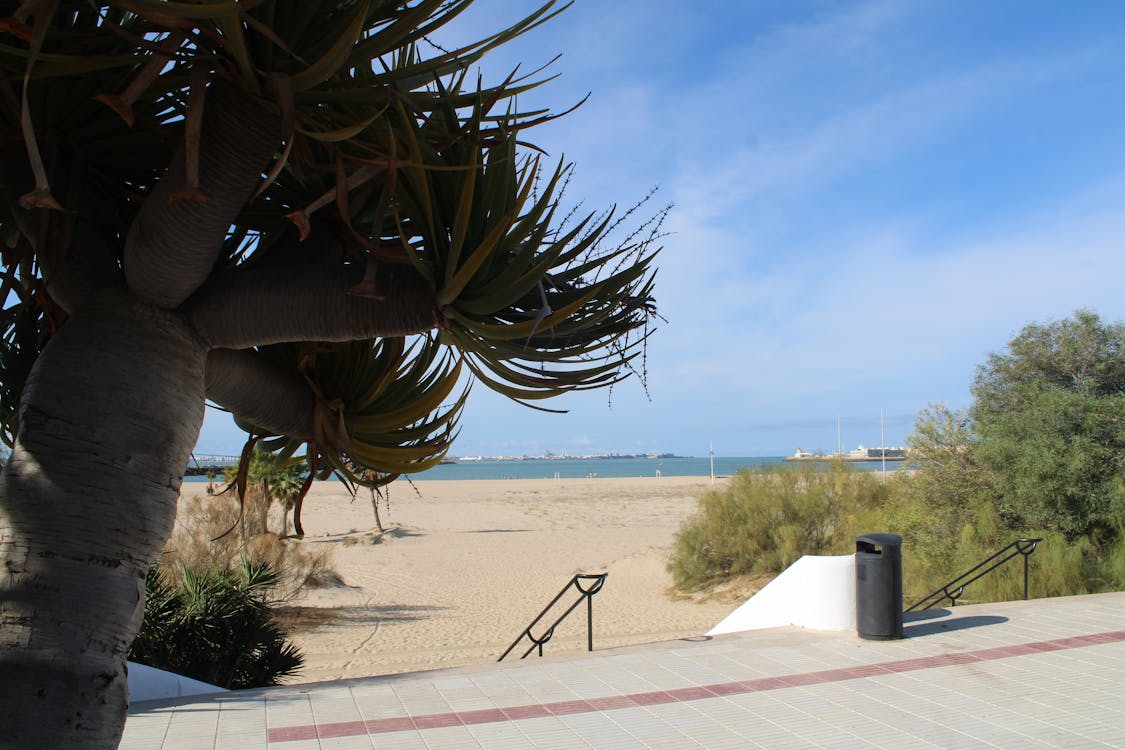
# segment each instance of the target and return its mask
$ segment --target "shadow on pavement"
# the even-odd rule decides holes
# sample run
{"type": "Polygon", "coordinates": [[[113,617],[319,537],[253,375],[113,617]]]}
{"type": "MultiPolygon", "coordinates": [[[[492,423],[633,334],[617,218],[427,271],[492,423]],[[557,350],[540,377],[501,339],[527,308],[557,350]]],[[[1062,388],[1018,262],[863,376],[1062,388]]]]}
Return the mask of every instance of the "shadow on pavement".
{"type": "MultiPolygon", "coordinates": [[[[1008,617],[985,615],[958,617],[954,616],[950,619],[940,619],[928,618],[922,621],[903,625],[903,638],[918,637],[1005,623],[1009,621],[1008,617]]],[[[947,610],[944,615],[939,615],[936,617],[945,617],[950,615],[947,610]]]]}

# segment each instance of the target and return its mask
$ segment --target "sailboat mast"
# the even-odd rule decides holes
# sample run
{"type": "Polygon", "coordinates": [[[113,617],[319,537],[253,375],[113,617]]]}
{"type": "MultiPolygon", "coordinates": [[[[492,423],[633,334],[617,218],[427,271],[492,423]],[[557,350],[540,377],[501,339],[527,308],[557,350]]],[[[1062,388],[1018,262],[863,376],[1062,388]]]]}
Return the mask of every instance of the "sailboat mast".
{"type": "Polygon", "coordinates": [[[886,450],[885,441],[884,418],[884,412],[881,407],[880,414],[881,440],[882,474],[882,479],[884,483],[886,480],[886,450]]]}

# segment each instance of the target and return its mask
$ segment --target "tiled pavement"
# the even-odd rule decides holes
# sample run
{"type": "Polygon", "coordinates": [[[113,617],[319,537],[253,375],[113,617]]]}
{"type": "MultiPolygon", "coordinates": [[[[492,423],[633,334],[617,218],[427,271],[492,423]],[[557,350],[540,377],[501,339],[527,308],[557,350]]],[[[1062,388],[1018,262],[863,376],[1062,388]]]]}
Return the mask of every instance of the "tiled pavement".
{"type": "Polygon", "coordinates": [[[784,628],[473,667],[220,694],[214,697],[134,704],[121,748],[136,750],[214,748],[290,750],[376,748],[818,748],[1125,748],[1125,593],[934,609],[908,619],[901,641],[865,641],[852,634],[784,628]]]}

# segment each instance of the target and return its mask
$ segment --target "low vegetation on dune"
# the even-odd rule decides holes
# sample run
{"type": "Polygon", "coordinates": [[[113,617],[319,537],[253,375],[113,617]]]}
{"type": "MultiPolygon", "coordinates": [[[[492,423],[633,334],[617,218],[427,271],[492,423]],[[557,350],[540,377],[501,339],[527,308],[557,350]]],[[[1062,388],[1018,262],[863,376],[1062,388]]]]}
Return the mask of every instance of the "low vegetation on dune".
{"type": "MultiPolygon", "coordinates": [[[[1063,533],[1048,529],[1014,529],[1006,526],[993,504],[979,500],[953,512],[936,506],[920,493],[922,481],[907,472],[892,473],[884,484],[878,474],[857,471],[841,463],[818,469],[807,465],[741,471],[722,487],[708,492],[700,499],[698,511],[681,527],[668,567],[677,589],[685,593],[707,591],[746,578],[763,585],[803,555],[840,555],[854,553],[856,535],[886,530],[902,535],[904,600],[909,606],[1013,540],[1026,536],[1043,538],[1031,561],[1030,596],[1042,597],[1125,589],[1125,537],[1099,546],[1086,537],[1067,539],[1063,533]]],[[[1001,601],[1023,597],[1022,567],[1015,561],[975,583],[964,592],[961,602],[1001,601]]]]}
{"type": "Polygon", "coordinates": [[[302,589],[333,585],[339,582],[339,575],[332,569],[330,549],[302,543],[299,539],[279,534],[258,521],[267,515],[256,512],[264,503],[258,492],[251,488],[247,492],[242,509],[234,494],[209,496],[197,495],[182,500],[175,529],[160,559],[163,565],[201,571],[213,567],[225,570],[237,570],[244,556],[256,563],[265,563],[278,572],[280,577],[278,585],[285,598],[298,594],[302,589]]]}
{"type": "Polygon", "coordinates": [[[756,471],[742,470],[720,489],[710,491],[699,500],[699,511],[681,528],[670,567],[678,587],[687,590],[709,587],[737,577],[775,574],[806,554],[844,554],[856,513],[875,507],[886,496],[886,488],[867,475],[853,474],[837,464],[828,471],[818,471],[809,466],[756,471]]]}
{"type": "MultiPolygon", "coordinates": [[[[850,554],[858,534],[886,531],[902,535],[904,600],[910,605],[1007,544],[1024,536],[1044,539],[1031,561],[1030,596],[1042,597],[1125,589],[1125,323],[1104,323],[1092,312],[1080,311],[1064,321],[1026,326],[1003,352],[994,354],[979,368],[972,389],[975,401],[966,411],[953,411],[937,403],[922,411],[910,440],[912,470],[893,473],[884,484],[879,475],[851,471],[843,465],[787,467],[739,474],[700,499],[698,512],[681,529],[668,567],[680,591],[700,591],[747,575],[760,579],[777,574],[803,554],[850,554]]],[[[1023,566],[1011,564],[972,584],[960,601],[998,601],[1023,595],[1023,566]]]]}

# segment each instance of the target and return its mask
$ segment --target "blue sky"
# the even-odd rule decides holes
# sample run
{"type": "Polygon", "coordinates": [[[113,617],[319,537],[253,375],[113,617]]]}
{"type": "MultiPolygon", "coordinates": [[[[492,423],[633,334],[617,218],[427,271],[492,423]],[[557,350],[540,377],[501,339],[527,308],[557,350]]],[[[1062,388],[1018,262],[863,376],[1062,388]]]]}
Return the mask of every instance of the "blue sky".
{"type": "MultiPolygon", "coordinates": [[[[626,207],[658,184],[660,201],[673,203],[656,287],[660,313],[670,321],[650,340],[648,395],[632,380],[606,392],[572,394],[551,404],[571,411],[548,416],[510,403],[478,386],[471,395],[454,455],[669,451],[704,456],[713,441],[717,455],[776,455],[835,446],[838,415],[846,448],[880,443],[880,409],[884,410],[887,445],[903,442],[919,410],[932,401],[965,407],[975,367],[1027,323],[1063,318],[1078,308],[1091,308],[1109,320],[1125,319],[1125,44],[1125,3],[782,2],[579,0],[567,12],[486,60],[486,76],[501,77],[518,63],[532,69],[563,53],[553,70],[562,76],[520,102],[562,110],[592,92],[578,112],[529,133],[530,140],[577,166],[569,195],[591,210],[616,203],[626,207]]],[[[444,46],[485,34],[533,7],[518,0],[480,0],[438,40],[444,46]]],[[[225,416],[210,410],[198,450],[235,453],[242,441],[225,416]]]]}

